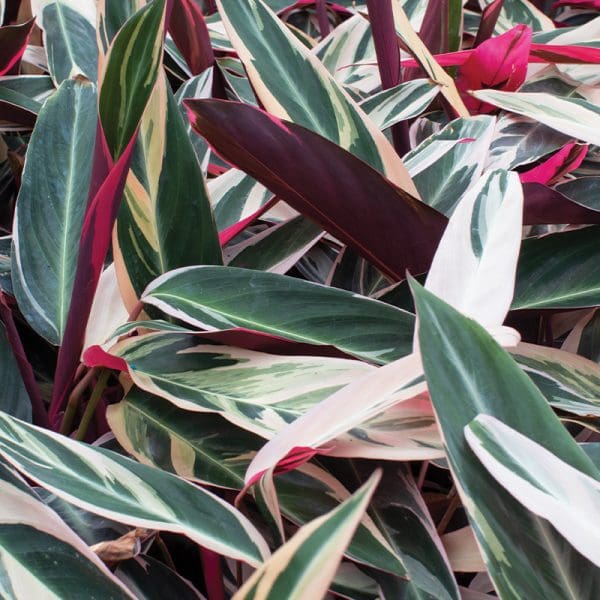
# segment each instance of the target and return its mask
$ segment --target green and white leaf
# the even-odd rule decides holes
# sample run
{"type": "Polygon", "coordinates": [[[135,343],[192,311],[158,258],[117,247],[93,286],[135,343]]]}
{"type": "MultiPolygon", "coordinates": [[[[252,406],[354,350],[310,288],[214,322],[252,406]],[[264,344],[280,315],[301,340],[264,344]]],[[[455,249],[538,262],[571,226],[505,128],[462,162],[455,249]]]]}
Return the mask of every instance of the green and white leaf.
{"type": "Polygon", "coordinates": [[[503,113],[498,117],[486,163],[486,169],[493,169],[502,168],[508,170],[534,162],[544,156],[559,149],[569,142],[569,137],[530,118],[509,113],[503,113]]]}
{"type": "Polygon", "coordinates": [[[280,118],[292,121],[316,132],[354,154],[384,174],[397,185],[414,196],[419,196],[401,160],[385,137],[335,80],[320,61],[284,25],[262,0],[257,0],[241,5],[235,0],[217,0],[219,12],[232,42],[245,67],[255,93],[267,111],[280,118]]]}
{"type": "Polygon", "coordinates": [[[573,308],[577,308],[600,305],[600,246],[598,242],[600,227],[594,226],[581,229],[548,235],[538,238],[531,238],[523,241],[517,271],[515,290],[512,309],[573,308]]]}
{"type": "Polygon", "coordinates": [[[290,600],[301,600],[307,598],[318,598],[325,595],[341,561],[342,555],[362,517],[380,478],[380,472],[375,472],[367,482],[345,502],[329,513],[300,528],[290,540],[282,546],[253,574],[233,597],[234,600],[257,598],[276,600],[284,597],[290,600]]]}
{"type": "Polygon", "coordinates": [[[28,477],[60,497],[80,507],[105,517],[139,527],[171,531],[185,535],[197,543],[224,555],[256,566],[270,553],[263,538],[246,517],[218,497],[173,475],[139,463],[108,450],[90,446],[27,424],[0,412],[0,455],[28,477]]]}
{"type": "Polygon", "coordinates": [[[487,89],[471,92],[476,98],[508,111],[534,119],[547,126],[564,134],[595,145],[600,145],[600,107],[587,101],[574,98],[564,98],[546,93],[524,92],[506,92],[487,89]]]}
{"type": "Polygon", "coordinates": [[[406,166],[413,179],[424,201],[449,217],[461,198],[476,182],[482,173],[494,131],[495,119],[486,115],[474,117],[456,119],[447,125],[439,132],[430,136],[405,156],[406,166]]]}
{"type": "Polygon", "coordinates": [[[560,459],[544,447],[492,417],[487,415],[478,415],[465,429],[465,437],[470,447],[491,475],[520,503],[534,513],[547,520],[584,556],[600,568],[600,484],[598,479],[585,474],[560,459]]]}
{"type": "Polygon", "coordinates": [[[377,59],[371,31],[370,23],[360,15],[354,15],[333,29],[312,51],[339,84],[364,93],[371,93],[381,85],[380,75],[377,66],[377,59]]]}
{"type": "Polygon", "coordinates": [[[79,537],[10,470],[0,464],[0,565],[0,596],[7,600],[19,600],[27,598],[42,598],[50,600],[76,600],[84,589],[88,596],[117,600],[134,598],[125,587],[79,537]]]}
{"type": "MultiPolygon", "coordinates": [[[[535,31],[552,31],[556,27],[551,19],[539,9],[530,0],[510,0],[512,1],[503,5],[494,30],[494,35],[499,35],[507,31],[520,24],[526,24],[535,31]]],[[[492,0],[480,0],[479,3],[482,7],[491,3],[492,0]]]]}
{"type": "Polygon", "coordinates": [[[510,353],[522,369],[533,381],[552,406],[557,409],[579,416],[600,418],[600,364],[569,352],[549,347],[524,343],[520,343],[514,348],[510,349],[510,353]]]}
{"type": "Polygon", "coordinates": [[[439,244],[426,280],[426,288],[464,314],[474,319],[489,330],[500,327],[503,323],[512,301],[517,263],[520,248],[523,206],[523,194],[518,174],[500,170],[486,172],[462,198],[454,210],[439,244]]]}
{"type": "Polygon", "coordinates": [[[28,147],[22,181],[17,204],[13,232],[12,275],[15,294],[21,311],[34,330],[56,346],[61,343],[69,308],[78,255],[77,250],[86,209],[95,139],[97,102],[95,86],[82,80],[66,80],[46,102],[40,113],[28,147]]]}
{"type": "Polygon", "coordinates": [[[439,94],[440,86],[427,79],[416,79],[375,94],[360,103],[361,108],[365,111],[371,120],[382,130],[386,129],[399,122],[419,116],[439,94]]]}
{"type": "Polygon", "coordinates": [[[218,413],[233,423],[264,438],[268,438],[333,392],[364,374],[373,371],[374,367],[358,361],[325,357],[279,356],[214,344],[195,335],[174,333],[154,333],[125,340],[111,349],[111,353],[124,359],[129,366],[129,373],[136,385],[147,391],[167,399],[173,404],[188,411],[218,413]]]}
{"type": "Polygon", "coordinates": [[[273,198],[273,193],[243,172],[232,168],[215,178],[209,180],[207,184],[211,203],[218,230],[221,231],[252,215],[273,198]]]}
{"type": "Polygon", "coordinates": [[[408,354],[411,349],[414,321],[413,315],[380,302],[341,290],[330,288],[291,277],[230,267],[199,266],[174,270],[158,278],[147,288],[142,297],[143,301],[186,323],[207,330],[220,330],[236,327],[243,327],[306,343],[332,345],[349,354],[380,364],[408,354]]]}
{"type": "Polygon", "coordinates": [[[98,53],[95,28],[96,20],[96,3],[92,0],[32,0],[32,13],[36,20],[36,24],[42,29],[44,46],[47,53],[49,71],[56,85],[60,85],[64,80],[78,76],[83,76],[93,82],[97,81],[98,61],[98,53]]]}
{"type": "Polygon", "coordinates": [[[598,477],[598,471],[552,412],[545,398],[507,353],[495,343],[489,334],[477,323],[465,317],[427,291],[412,283],[418,312],[420,344],[427,383],[447,451],[448,460],[460,495],[480,546],[489,572],[499,596],[509,599],[556,597],[592,599],[600,581],[600,572],[570,546],[546,520],[540,518],[522,506],[489,475],[467,445],[463,429],[480,413],[493,416],[544,446],[573,467],[592,477],[598,477]]]}

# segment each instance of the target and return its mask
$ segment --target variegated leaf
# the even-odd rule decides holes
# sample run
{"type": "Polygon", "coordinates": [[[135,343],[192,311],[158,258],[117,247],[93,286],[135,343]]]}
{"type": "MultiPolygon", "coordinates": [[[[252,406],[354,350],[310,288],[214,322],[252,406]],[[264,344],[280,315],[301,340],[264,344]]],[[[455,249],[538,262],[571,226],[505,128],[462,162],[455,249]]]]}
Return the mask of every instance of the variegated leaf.
{"type": "Polygon", "coordinates": [[[32,409],[31,402],[23,381],[15,355],[8,338],[5,325],[0,321],[0,380],[3,386],[2,393],[0,397],[0,410],[20,419],[27,421],[31,421],[32,417],[32,409]]]}
{"type": "Polygon", "coordinates": [[[585,100],[574,98],[565,98],[546,93],[524,92],[507,92],[488,89],[471,92],[475,97],[505,110],[531,118],[564,134],[589,143],[600,145],[600,107],[585,100]]]}
{"type": "Polygon", "coordinates": [[[256,94],[268,112],[280,118],[289,120],[314,131],[336,143],[365,161],[384,174],[401,188],[412,195],[418,197],[418,193],[401,160],[385,137],[337,83],[320,61],[297,40],[262,0],[255,0],[242,6],[234,0],[217,0],[220,14],[234,46],[245,66],[256,94]],[[294,82],[290,79],[292,70],[294,82]]]}
{"type": "Polygon", "coordinates": [[[83,590],[90,596],[118,600],[135,598],[89,548],[60,518],[56,513],[45,505],[12,470],[0,463],[0,564],[0,596],[7,600],[19,600],[29,598],[59,599],[74,598],[83,590]]]}
{"type": "Polygon", "coordinates": [[[500,170],[486,173],[463,197],[455,208],[439,245],[426,281],[426,288],[466,315],[471,317],[487,328],[496,328],[502,325],[511,304],[521,239],[523,196],[518,174],[500,170]]]}
{"type": "Polygon", "coordinates": [[[570,542],[573,547],[600,568],[600,478],[587,475],[562,460],[542,446],[491,416],[480,415],[465,427],[465,436],[470,447],[491,475],[519,502],[536,514],[552,523],[553,527],[570,542]]]}
{"type": "Polygon", "coordinates": [[[522,506],[497,484],[481,465],[466,443],[463,430],[479,413],[492,415],[544,446],[570,465],[593,477],[598,476],[598,471],[554,415],[543,396],[505,351],[500,348],[479,324],[465,317],[414,282],[412,286],[418,312],[420,345],[427,382],[447,451],[448,460],[460,495],[480,546],[490,575],[500,597],[514,599],[545,596],[591,598],[600,580],[600,571],[596,570],[562,538],[550,524],[522,506]],[[581,578],[581,572],[591,573],[590,577],[581,578]]]}
{"type": "Polygon", "coordinates": [[[57,92],[48,99],[41,111],[27,151],[23,180],[16,209],[13,238],[12,269],[13,285],[20,309],[31,326],[41,335],[55,345],[61,344],[69,309],[78,255],[77,249],[82,229],[86,209],[96,128],[97,97],[94,85],[82,79],[64,81],[57,92]]]}
{"type": "Polygon", "coordinates": [[[427,79],[415,79],[371,96],[360,103],[361,108],[365,111],[371,120],[382,130],[386,129],[399,122],[419,116],[435,98],[439,92],[441,86],[427,79]]]}
{"type": "Polygon", "coordinates": [[[276,600],[283,597],[293,600],[301,600],[307,598],[317,598],[325,595],[333,579],[345,548],[348,544],[364,512],[380,478],[380,472],[375,472],[368,481],[347,500],[334,510],[304,526],[251,576],[234,596],[234,600],[253,599],[276,600]]]}
{"type": "Polygon", "coordinates": [[[463,194],[474,185],[483,170],[494,129],[495,118],[487,116],[479,116],[463,119],[458,119],[451,122],[439,132],[430,136],[405,156],[406,165],[418,188],[424,201],[449,217],[463,194]]]}
{"type": "Polygon", "coordinates": [[[261,535],[243,515],[218,497],[175,476],[131,460],[111,451],[87,445],[24,423],[0,412],[0,454],[28,477],[67,501],[100,515],[135,526],[172,531],[186,535],[199,544],[230,557],[257,565],[270,553],[261,535]]]}
{"type": "Polygon", "coordinates": [[[175,270],[155,280],[143,293],[143,301],[191,325],[212,331],[236,327],[243,327],[306,343],[332,345],[349,354],[380,364],[407,354],[410,350],[414,325],[413,315],[379,302],[344,291],[313,284],[296,278],[230,267],[214,267],[202,266],[175,270]]]}
{"type": "Polygon", "coordinates": [[[218,413],[240,427],[267,438],[333,392],[364,374],[371,371],[374,367],[352,360],[320,357],[280,356],[214,344],[193,334],[168,333],[160,332],[132,338],[123,341],[112,348],[111,353],[125,360],[133,380],[140,388],[167,399],[175,405],[189,411],[218,413]]]}
{"type": "Polygon", "coordinates": [[[96,3],[92,0],[32,0],[33,14],[36,18],[36,24],[42,29],[44,44],[48,57],[48,64],[50,73],[57,86],[67,79],[81,75],[94,82],[97,78],[98,64],[98,52],[96,44],[95,26],[96,20],[96,3]]]}

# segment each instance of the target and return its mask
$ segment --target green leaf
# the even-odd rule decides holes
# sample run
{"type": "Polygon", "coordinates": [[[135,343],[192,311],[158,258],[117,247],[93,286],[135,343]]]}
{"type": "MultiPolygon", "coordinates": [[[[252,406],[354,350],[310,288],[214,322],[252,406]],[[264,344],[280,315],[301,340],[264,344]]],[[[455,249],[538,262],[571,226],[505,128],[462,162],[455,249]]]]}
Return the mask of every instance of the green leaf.
{"type": "Polygon", "coordinates": [[[300,600],[308,598],[318,598],[325,595],[333,579],[345,548],[348,544],[366,508],[380,477],[380,472],[375,472],[371,477],[355,494],[334,510],[304,526],[251,576],[235,595],[234,600],[258,598],[277,600],[284,597],[290,600],[300,600]]]}
{"type": "Polygon", "coordinates": [[[0,381],[2,381],[2,394],[0,397],[0,410],[20,419],[27,421],[31,421],[32,417],[32,409],[30,399],[22,379],[16,359],[7,336],[4,324],[0,322],[0,381]]]}
{"type": "Polygon", "coordinates": [[[511,112],[532,118],[555,130],[567,135],[595,145],[600,145],[600,107],[587,101],[575,98],[565,98],[546,93],[524,92],[505,92],[488,89],[471,92],[474,96],[480,100],[511,112]]]}
{"type": "Polygon", "coordinates": [[[322,135],[360,158],[384,174],[397,185],[414,196],[418,194],[400,159],[388,141],[336,82],[323,65],[310,51],[300,43],[262,0],[241,4],[235,0],[218,0],[219,12],[232,42],[246,69],[254,90],[266,110],[277,117],[291,121],[322,135]]]}
{"type": "Polygon", "coordinates": [[[44,46],[48,57],[48,65],[49,71],[56,85],[60,85],[64,80],[81,75],[96,83],[98,66],[98,51],[96,42],[95,21],[95,3],[88,0],[81,0],[77,2],[70,0],[43,0],[35,4],[41,4],[41,10],[33,12],[37,19],[37,24],[43,31],[44,46]]]}
{"type": "Polygon", "coordinates": [[[419,336],[425,372],[431,397],[447,450],[447,455],[455,481],[496,589],[502,598],[510,599],[554,597],[591,599],[600,582],[600,572],[570,546],[549,523],[528,511],[503,490],[483,468],[466,443],[463,430],[479,413],[487,414],[495,417],[556,454],[562,460],[592,477],[598,477],[598,471],[554,415],[541,393],[505,351],[499,347],[481,326],[460,314],[417,284],[412,283],[419,320],[419,336]]]}
{"type": "Polygon", "coordinates": [[[0,464],[0,495],[2,499],[0,506],[0,596],[7,600],[18,600],[26,598],[58,598],[68,600],[78,600],[83,592],[89,597],[118,600],[134,598],[127,590],[80,538],[49,508],[10,470],[0,464]]]}
{"type": "Polygon", "coordinates": [[[415,79],[371,96],[359,104],[361,108],[365,111],[371,120],[382,130],[386,129],[399,122],[419,116],[435,98],[439,92],[440,86],[427,79],[415,79]]]}
{"type": "Polygon", "coordinates": [[[86,209],[96,129],[96,93],[94,85],[81,79],[64,81],[56,93],[49,98],[40,112],[27,152],[23,178],[16,209],[13,238],[12,273],[14,290],[21,311],[31,326],[51,343],[59,345],[62,340],[70,303],[78,255],[77,250],[86,209]]]}
{"type": "Polygon", "coordinates": [[[137,128],[157,79],[162,57],[162,30],[165,4],[165,0],[152,0],[129,19],[120,30],[113,42],[108,55],[105,71],[103,75],[99,100],[99,115],[107,144],[112,156],[115,160],[120,156],[131,139],[137,128]]]}
{"type": "Polygon", "coordinates": [[[380,302],[343,291],[284,276],[230,267],[190,267],[171,272],[154,281],[143,294],[143,301],[189,324],[208,330],[219,330],[235,327],[243,327],[306,343],[331,345],[357,357],[378,363],[384,363],[410,353],[414,323],[413,315],[380,302]]]}
{"type": "Polygon", "coordinates": [[[127,361],[131,378],[142,389],[165,398],[175,405],[189,411],[218,413],[240,427],[267,438],[334,391],[374,368],[358,361],[333,358],[294,356],[278,356],[237,348],[217,345],[194,334],[156,333],[127,339],[112,348],[110,352],[127,361]]]}
{"type": "Polygon", "coordinates": [[[485,115],[458,119],[451,122],[440,131],[430,136],[405,156],[406,165],[424,201],[449,217],[464,193],[473,186],[482,173],[494,130],[495,121],[493,117],[485,115]]]}
{"type": "Polygon", "coordinates": [[[173,475],[139,463],[108,450],[90,446],[27,424],[0,412],[0,454],[28,477],[67,501],[102,516],[132,525],[152,529],[160,529],[184,534],[197,543],[224,555],[255,565],[259,565],[269,552],[265,542],[253,525],[239,512],[216,496],[173,475]]]}
{"type": "Polygon", "coordinates": [[[548,235],[538,238],[527,239],[523,241],[518,265],[514,298],[512,305],[512,309],[572,308],[576,308],[600,305],[600,247],[598,243],[600,227],[594,226],[567,232],[548,235]]]}
{"type": "Polygon", "coordinates": [[[546,519],[571,543],[574,548],[591,561],[600,566],[600,482],[597,478],[591,477],[572,467],[538,444],[492,417],[485,415],[480,415],[465,427],[466,440],[473,451],[492,476],[520,503],[534,513],[546,519]]]}

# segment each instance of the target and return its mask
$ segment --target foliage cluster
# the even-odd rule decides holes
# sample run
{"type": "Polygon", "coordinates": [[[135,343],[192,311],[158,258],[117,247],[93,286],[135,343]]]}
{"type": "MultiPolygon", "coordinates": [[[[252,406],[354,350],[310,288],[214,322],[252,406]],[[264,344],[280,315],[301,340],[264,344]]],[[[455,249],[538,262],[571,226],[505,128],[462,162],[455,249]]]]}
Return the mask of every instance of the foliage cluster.
{"type": "Polygon", "coordinates": [[[369,0],[365,3],[342,0],[0,0],[0,367],[0,594],[1,598],[310,599],[594,599],[600,589],[600,4],[590,0],[369,0]]]}

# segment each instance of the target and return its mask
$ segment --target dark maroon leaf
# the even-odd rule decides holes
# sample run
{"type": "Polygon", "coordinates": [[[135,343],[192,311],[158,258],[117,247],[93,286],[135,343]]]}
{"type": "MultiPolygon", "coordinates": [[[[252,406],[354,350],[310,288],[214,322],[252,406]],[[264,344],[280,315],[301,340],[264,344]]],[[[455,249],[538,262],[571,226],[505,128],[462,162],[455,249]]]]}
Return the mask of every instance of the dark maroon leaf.
{"type": "Polygon", "coordinates": [[[524,225],[551,224],[600,224],[600,212],[590,209],[575,202],[556,190],[539,183],[524,183],[523,187],[524,197],[524,225]]]}
{"type": "Polygon", "coordinates": [[[29,37],[34,23],[34,19],[19,25],[15,25],[0,27],[0,76],[17,73],[20,60],[26,48],[29,37]]]}
{"type": "Polygon", "coordinates": [[[259,181],[301,213],[350,246],[395,281],[404,279],[406,269],[418,275],[428,269],[447,221],[443,215],[398,188],[377,171],[355,156],[321,136],[298,125],[282,121],[250,105],[220,100],[187,100],[186,104],[194,129],[204,137],[222,157],[259,181]]]}

